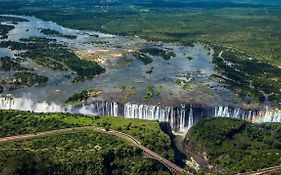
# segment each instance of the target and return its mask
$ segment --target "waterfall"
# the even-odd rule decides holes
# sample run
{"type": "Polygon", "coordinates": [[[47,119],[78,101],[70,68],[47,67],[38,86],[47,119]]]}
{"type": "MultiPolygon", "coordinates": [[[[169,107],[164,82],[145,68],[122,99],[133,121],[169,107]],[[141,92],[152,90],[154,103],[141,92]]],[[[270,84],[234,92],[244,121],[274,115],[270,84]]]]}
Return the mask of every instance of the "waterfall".
{"type": "Polygon", "coordinates": [[[8,109],[21,110],[39,112],[64,112],[64,107],[62,107],[54,103],[49,104],[45,102],[40,103],[36,103],[30,99],[16,98],[4,97],[6,98],[0,97],[0,109],[8,109]]]}
{"type": "Polygon", "coordinates": [[[156,120],[160,122],[168,122],[170,125],[173,131],[178,131],[183,132],[189,129],[200,120],[209,117],[226,117],[246,120],[252,122],[281,122],[281,111],[277,109],[266,108],[265,110],[249,110],[241,108],[235,108],[227,106],[223,106],[207,107],[187,105],[183,104],[177,107],[165,107],[153,105],[139,104],[135,104],[131,103],[121,104],[117,102],[112,102],[100,101],[82,105],[65,107],[65,106],[54,103],[40,102],[36,102],[30,99],[20,98],[9,98],[0,97],[0,109],[9,109],[39,112],[57,112],[81,114],[96,116],[118,116],[128,118],[134,118],[148,120],[156,120]]]}
{"type": "Polygon", "coordinates": [[[270,109],[267,107],[265,111],[266,112],[260,112],[260,116],[263,116],[259,118],[255,121],[258,122],[281,122],[281,111],[277,109],[270,109]]]}
{"type": "Polygon", "coordinates": [[[189,130],[193,125],[194,123],[193,114],[193,110],[191,105],[190,108],[188,119],[188,125],[187,129],[189,130]]]}
{"type": "Polygon", "coordinates": [[[260,111],[258,110],[247,110],[240,108],[233,108],[226,106],[217,106],[219,107],[215,107],[215,110],[214,117],[224,117],[240,119],[246,120],[248,121],[252,121],[260,117],[261,115],[260,111]]]}
{"type": "Polygon", "coordinates": [[[185,108],[186,110],[185,105],[181,105],[180,114],[180,124],[178,125],[180,125],[179,129],[180,131],[184,131],[185,129],[185,122],[186,112],[185,108]]]}
{"type": "Polygon", "coordinates": [[[117,102],[94,102],[96,103],[81,105],[83,106],[77,106],[71,107],[66,111],[72,113],[76,113],[88,115],[99,116],[116,116],[116,117],[120,115],[119,113],[119,109],[118,104],[117,102]]]}

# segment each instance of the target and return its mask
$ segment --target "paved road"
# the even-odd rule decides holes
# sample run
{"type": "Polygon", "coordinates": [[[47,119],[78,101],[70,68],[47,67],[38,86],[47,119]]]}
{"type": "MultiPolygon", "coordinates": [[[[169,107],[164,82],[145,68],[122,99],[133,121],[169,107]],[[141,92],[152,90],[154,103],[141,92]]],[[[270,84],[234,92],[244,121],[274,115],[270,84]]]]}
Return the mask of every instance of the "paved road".
{"type": "Polygon", "coordinates": [[[121,138],[122,138],[130,142],[134,145],[141,149],[147,155],[158,161],[163,164],[171,170],[171,169],[178,173],[178,172],[182,172],[186,174],[191,174],[189,173],[188,173],[183,169],[172,162],[163,157],[144,146],[136,139],[133,137],[127,134],[114,130],[109,130],[107,131],[103,128],[91,126],[86,126],[88,127],[79,127],[63,129],[41,132],[30,134],[20,135],[1,138],[0,139],[0,143],[10,142],[28,139],[44,137],[53,135],[62,134],[80,131],[83,130],[89,130],[89,129],[97,131],[103,133],[115,136],[121,138]]]}
{"type": "Polygon", "coordinates": [[[149,155],[149,157],[153,157],[152,158],[157,160],[171,170],[172,168],[173,170],[173,171],[177,173],[182,172],[186,173],[191,175],[191,173],[188,173],[183,169],[165,158],[156,153],[144,146],[137,140],[133,137],[129,135],[118,131],[112,130],[111,130],[107,132],[107,133],[115,136],[123,138],[129,141],[142,150],[143,150],[146,155],[149,155]]]}
{"type": "Polygon", "coordinates": [[[236,175],[256,175],[269,174],[274,173],[281,172],[281,165],[278,166],[266,168],[259,170],[251,172],[245,173],[240,173],[236,175]]]}

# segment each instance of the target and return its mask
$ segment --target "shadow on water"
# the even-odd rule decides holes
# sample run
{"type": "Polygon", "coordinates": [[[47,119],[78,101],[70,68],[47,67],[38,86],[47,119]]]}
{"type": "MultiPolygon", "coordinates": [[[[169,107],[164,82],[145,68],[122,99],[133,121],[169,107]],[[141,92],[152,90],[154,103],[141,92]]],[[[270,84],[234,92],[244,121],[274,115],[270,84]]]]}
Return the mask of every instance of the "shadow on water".
{"type": "Polygon", "coordinates": [[[185,163],[186,158],[185,154],[184,154],[180,151],[176,145],[176,139],[172,132],[172,130],[169,123],[167,122],[160,122],[160,127],[162,131],[170,137],[172,150],[174,151],[174,163],[183,168],[184,168],[186,164],[185,163]]]}

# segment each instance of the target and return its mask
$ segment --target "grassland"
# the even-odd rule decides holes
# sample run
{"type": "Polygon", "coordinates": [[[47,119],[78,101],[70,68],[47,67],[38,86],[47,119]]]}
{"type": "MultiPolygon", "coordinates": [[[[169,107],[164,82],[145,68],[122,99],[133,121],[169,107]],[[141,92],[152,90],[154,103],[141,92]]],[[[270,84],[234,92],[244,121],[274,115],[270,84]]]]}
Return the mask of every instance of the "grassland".
{"type": "Polygon", "coordinates": [[[217,118],[215,119],[210,119],[199,122],[196,126],[192,127],[186,138],[186,149],[189,153],[192,152],[198,156],[203,158],[206,153],[208,162],[213,165],[213,171],[219,174],[235,174],[239,172],[246,172],[276,165],[280,165],[281,161],[281,142],[280,135],[281,125],[277,123],[253,124],[245,121],[230,119],[217,118]]]}
{"type": "Polygon", "coordinates": [[[53,114],[39,114],[27,112],[7,111],[0,111],[0,137],[8,136],[12,135],[32,133],[42,131],[46,131],[54,129],[58,129],[81,126],[97,126],[115,129],[129,134],[133,136],[142,142],[142,144],[153,150],[163,156],[173,161],[174,154],[170,147],[171,143],[169,136],[165,134],[161,131],[159,123],[155,121],[149,121],[134,119],[129,119],[114,117],[91,117],[78,115],[64,114],[55,113],[53,114]]]}

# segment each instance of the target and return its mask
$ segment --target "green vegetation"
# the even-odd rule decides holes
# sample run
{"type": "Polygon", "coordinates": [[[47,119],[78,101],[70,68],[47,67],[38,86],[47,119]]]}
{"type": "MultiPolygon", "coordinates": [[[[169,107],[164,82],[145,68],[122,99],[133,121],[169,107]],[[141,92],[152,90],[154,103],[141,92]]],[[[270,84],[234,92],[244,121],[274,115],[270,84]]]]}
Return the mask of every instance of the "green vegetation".
{"type": "Polygon", "coordinates": [[[36,114],[28,112],[6,111],[0,111],[1,118],[0,119],[1,122],[0,127],[0,137],[4,137],[8,136],[24,134],[33,133],[41,131],[46,131],[56,129],[60,129],[72,127],[79,126],[78,124],[71,124],[67,123],[62,120],[60,120],[60,118],[64,118],[71,117],[71,115],[61,114],[36,114]]]}
{"type": "Polygon", "coordinates": [[[74,35],[65,35],[55,30],[49,29],[47,29],[43,28],[44,29],[40,28],[42,29],[39,29],[42,34],[43,32],[43,34],[52,36],[61,37],[69,39],[75,39],[78,37],[74,35]]]}
{"type": "Polygon", "coordinates": [[[17,70],[28,70],[27,68],[21,67],[21,65],[16,61],[12,59],[14,58],[8,57],[3,57],[1,58],[0,59],[0,70],[6,71],[17,70]]]}
{"type": "Polygon", "coordinates": [[[73,80],[76,81],[94,78],[97,75],[102,73],[106,70],[100,66],[96,63],[92,61],[82,60],[77,57],[74,53],[61,44],[56,43],[56,40],[44,38],[32,37],[28,39],[21,39],[21,42],[3,41],[0,43],[0,47],[4,47],[5,48],[9,47],[13,50],[28,50],[20,54],[17,56],[23,59],[27,59],[27,58],[31,59],[36,63],[55,70],[71,70],[77,72],[77,77],[73,80]]]}
{"type": "Polygon", "coordinates": [[[139,52],[135,52],[133,55],[136,59],[142,62],[146,65],[152,63],[153,61],[153,59],[147,55],[143,53],[139,52]]]}
{"type": "Polygon", "coordinates": [[[48,80],[48,77],[42,76],[43,75],[38,75],[34,73],[23,71],[25,72],[19,72],[15,73],[13,77],[6,81],[4,79],[4,83],[9,85],[10,86],[9,89],[10,90],[27,87],[34,86],[32,85],[40,86],[44,85],[48,80]]]}
{"type": "Polygon", "coordinates": [[[121,93],[119,97],[121,98],[121,101],[119,102],[125,103],[131,101],[129,100],[133,98],[130,98],[135,96],[138,89],[137,85],[132,83],[131,86],[125,87],[127,86],[123,85],[120,87],[121,93]]]}
{"type": "Polygon", "coordinates": [[[79,103],[84,102],[91,98],[97,97],[100,93],[100,91],[96,89],[92,89],[88,90],[85,90],[79,93],[76,93],[70,97],[69,96],[68,100],[64,103],[68,105],[70,104],[72,105],[75,104],[81,104],[79,103]]]}
{"type": "Polygon", "coordinates": [[[194,41],[182,41],[181,40],[180,45],[190,47],[195,47],[194,43],[192,42],[194,41]]]}
{"type": "Polygon", "coordinates": [[[161,90],[163,89],[163,85],[162,87],[161,85],[157,87],[155,91],[155,95],[158,96],[161,94],[161,90]]]}
{"type": "Polygon", "coordinates": [[[145,98],[148,99],[153,97],[154,96],[159,96],[161,93],[161,91],[163,88],[161,85],[156,87],[152,86],[148,86],[146,90],[146,94],[145,98]]]}
{"type": "Polygon", "coordinates": [[[8,35],[6,34],[8,34],[10,30],[14,29],[14,27],[10,25],[4,25],[0,24],[0,37],[1,35],[0,39],[7,39],[8,37],[8,35]]]}
{"type": "Polygon", "coordinates": [[[176,84],[180,86],[181,88],[182,89],[187,91],[188,90],[192,89],[190,84],[184,80],[180,79],[176,79],[176,84]]]}
{"type": "MultiPolygon", "coordinates": [[[[3,24],[0,24],[0,39],[4,39],[8,38],[8,35],[7,35],[9,32],[10,31],[15,28],[13,27],[15,26],[3,24]]],[[[19,18],[6,17],[0,16],[0,23],[3,22],[7,22],[7,21],[12,24],[17,24],[18,22],[22,22],[27,21],[27,20],[19,18]]]]}
{"type": "Polygon", "coordinates": [[[207,153],[208,162],[224,172],[221,174],[235,174],[239,172],[246,172],[276,165],[280,165],[281,161],[281,139],[280,135],[281,131],[281,124],[276,123],[254,124],[245,121],[232,119],[220,118],[214,118],[199,122],[196,126],[192,127],[185,140],[187,149],[201,157],[204,157],[204,153],[207,153]]]}
{"type": "Polygon", "coordinates": [[[49,1],[28,0],[24,1],[14,0],[1,0],[0,12],[6,14],[15,14],[34,15],[41,18],[54,21],[64,26],[72,28],[81,29],[93,30],[122,35],[137,35],[150,40],[179,41],[183,43],[187,41],[195,41],[210,42],[235,48],[261,60],[266,61],[280,66],[281,62],[280,51],[281,47],[280,43],[281,37],[280,31],[281,21],[281,13],[280,3],[277,1],[249,1],[241,3],[238,1],[223,1],[219,0],[213,1],[201,1],[169,0],[154,0],[156,1],[147,0],[137,1],[119,0],[111,2],[99,0],[95,1],[90,1],[86,0],[78,1],[68,0],[47,2],[49,1]],[[278,4],[274,6],[262,4],[272,4],[278,4]]]}
{"type": "MultiPolygon", "coordinates": [[[[95,46],[106,46],[111,45],[109,41],[102,41],[94,40],[96,41],[91,41],[90,43],[95,46]]],[[[94,37],[100,37],[98,35],[94,37]]]]}
{"type": "Polygon", "coordinates": [[[192,56],[187,56],[187,58],[190,62],[193,58],[192,56]]]}
{"type": "Polygon", "coordinates": [[[275,66],[265,63],[259,61],[246,55],[234,50],[221,47],[217,46],[213,46],[215,51],[213,61],[217,65],[216,68],[217,72],[223,75],[228,78],[219,77],[221,78],[221,82],[226,84],[226,87],[230,89],[242,97],[248,97],[254,100],[264,102],[268,96],[268,100],[279,103],[281,100],[281,69],[275,66]],[[221,57],[219,56],[222,52],[221,57]]]}
{"type": "Polygon", "coordinates": [[[146,74],[152,74],[152,73],[154,69],[153,65],[149,70],[146,71],[146,74]]]}
{"type": "Polygon", "coordinates": [[[92,131],[79,131],[79,132],[60,135],[50,136],[43,138],[22,141],[11,143],[1,144],[0,151],[0,173],[3,174],[80,174],[129,174],[139,174],[143,175],[147,174],[169,174],[169,171],[158,162],[146,158],[142,155],[142,151],[115,137],[92,131]]]}
{"type": "Polygon", "coordinates": [[[8,22],[12,24],[18,24],[20,22],[28,22],[28,20],[26,19],[15,17],[1,16],[0,17],[0,22],[8,22]]]}
{"type": "Polygon", "coordinates": [[[148,87],[147,86],[146,94],[145,98],[148,99],[148,98],[152,98],[154,93],[154,87],[152,86],[148,87]]]}
{"type": "Polygon", "coordinates": [[[151,47],[148,47],[141,49],[140,52],[152,55],[152,56],[156,56],[161,57],[165,60],[168,60],[172,58],[170,57],[174,57],[176,56],[175,53],[167,50],[165,50],[158,48],[151,47]]]}
{"type": "Polygon", "coordinates": [[[124,85],[123,85],[119,88],[123,91],[127,90],[126,89],[126,86],[124,85]]]}
{"type": "Polygon", "coordinates": [[[81,126],[97,126],[110,128],[124,132],[129,134],[133,136],[141,142],[142,144],[161,155],[171,160],[175,159],[174,158],[174,154],[171,148],[171,142],[169,136],[162,132],[160,128],[159,123],[155,121],[150,121],[134,119],[128,119],[117,117],[91,117],[80,115],[65,114],[55,113],[40,113],[42,114],[26,112],[10,111],[0,111],[0,137],[2,137],[20,134],[34,133],[40,131],[45,131],[57,129],[67,128],[81,126]]]}

